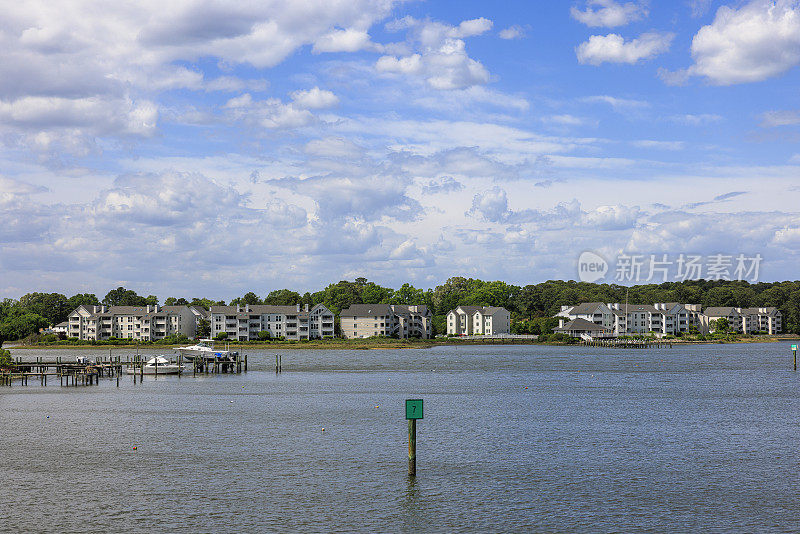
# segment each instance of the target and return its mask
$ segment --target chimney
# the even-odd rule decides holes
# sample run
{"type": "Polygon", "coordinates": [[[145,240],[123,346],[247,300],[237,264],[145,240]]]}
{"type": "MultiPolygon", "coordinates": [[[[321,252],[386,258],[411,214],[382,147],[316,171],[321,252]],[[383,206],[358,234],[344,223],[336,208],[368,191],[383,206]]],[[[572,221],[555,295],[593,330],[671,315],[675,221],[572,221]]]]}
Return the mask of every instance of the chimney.
{"type": "Polygon", "coordinates": [[[299,313],[301,310],[301,306],[299,302],[296,306],[296,311],[299,313]]]}
{"type": "Polygon", "coordinates": [[[245,308],[244,311],[248,313],[249,313],[250,309],[249,311],[249,304],[245,304],[245,308]]]}
{"type": "Polygon", "coordinates": [[[304,310],[305,312],[309,312],[309,304],[305,304],[304,306],[304,310]]]}

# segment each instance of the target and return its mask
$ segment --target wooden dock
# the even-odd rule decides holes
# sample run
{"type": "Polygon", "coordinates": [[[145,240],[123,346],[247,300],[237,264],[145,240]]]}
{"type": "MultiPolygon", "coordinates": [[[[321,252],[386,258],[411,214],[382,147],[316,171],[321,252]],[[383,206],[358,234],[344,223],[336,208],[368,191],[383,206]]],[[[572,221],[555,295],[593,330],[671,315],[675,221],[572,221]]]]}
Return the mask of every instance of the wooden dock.
{"type": "MultiPolygon", "coordinates": [[[[118,387],[120,377],[131,374],[134,384],[144,379],[144,366],[151,356],[138,354],[129,356],[123,360],[121,356],[113,356],[109,354],[108,358],[99,358],[94,361],[65,361],[60,357],[47,361],[38,356],[36,361],[25,361],[16,357],[14,369],[0,371],[0,386],[12,386],[15,381],[24,386],[29,385],[31,379],[43,386],[47,385],[48,379],[58,378],[60,386],[83,386],[98,385],[101,378],[115,379],[118,387]],[[135,372],[128,373],[129,368],[135,372]]],[[[237,355],[232,360],[221,360],[214,357],[195,358],[191,365],[193,374],[239,373],[247,371],[247,355],[237,355]]],[[[178,364],[183,366],[183,360],[179,356],[178,364]]],[[[148,376],[159,376],[156,368],[156,373],[148,376]]]]}
{"type": "Polygon", "coordinates": [[[626,339],[610,338],[604,339],[585,340],[581,340],[580,344],[585,346],[627,349],[649,349],[672,348],[672,342],[655,339],[651,340],[647,339],[626,339]]]}

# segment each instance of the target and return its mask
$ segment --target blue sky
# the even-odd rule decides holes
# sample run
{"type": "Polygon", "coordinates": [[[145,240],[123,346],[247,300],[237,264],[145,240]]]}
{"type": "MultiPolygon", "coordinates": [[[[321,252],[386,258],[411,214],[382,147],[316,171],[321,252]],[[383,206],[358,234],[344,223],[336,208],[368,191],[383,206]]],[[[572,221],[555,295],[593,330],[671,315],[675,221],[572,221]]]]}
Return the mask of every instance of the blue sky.
{"type": "Polygon", "coordinates": [[[87,1],[6,3],[0,31],[0,215],[0,295],[17,296],[30,290],[98,291],[122,284],[146,294],[231,298],[251,289],[261,294],[283,286],[314,291],[333,281],[363,276],[386,285],[431,287],[456,274],[523,284],[576,277],[577,256],[589,249],[612,261],[621,254],[762,255],[761,280],[796,279],[800,247],[800,5],[797,1],[547,2],[268,0],[254,4],[183,0],[166,6],[156,1],[110,7],[87,1]]]}

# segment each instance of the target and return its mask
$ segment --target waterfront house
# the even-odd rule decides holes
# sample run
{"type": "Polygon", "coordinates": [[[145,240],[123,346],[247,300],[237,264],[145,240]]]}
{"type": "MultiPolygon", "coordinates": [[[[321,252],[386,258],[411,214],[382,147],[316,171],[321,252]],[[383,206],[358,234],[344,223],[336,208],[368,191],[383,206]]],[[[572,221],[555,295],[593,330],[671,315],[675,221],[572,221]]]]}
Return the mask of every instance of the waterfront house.
{"type": "Polygon", "coordinates": [[[479,306],[459,306],[447,313],[446,319],[448,335],[494,335],[510,333],[510,312],[503,307],[479,306]]]}
{"type": "Polygon", "coordinates": [[[212,306],[210,310],[211,336],[215,337],[224,331],[229,339],[241,341],[258,340],[260,332],[267,332],[271,338],[283,337],[288,340],[303,340],[329,338],[334,337],[334,317],[332,312],[322,304],[318,304],[309,310],[309,306],[298,304],[294,306],[259,305],[212,306]]]}
{"type": "Polygon", "coordinates": [[[86,340],[100,340],[114,338],[148,341],[162,339],[171,335],[183,335],[190,338],[195,336],[196,328],[195,316],[187,306],[160,306],[156,305],[134,306],[95,306],[81,305],[68,316],[68,336],[86,340]]]}
{"type": "Polygon", "coordinates": [[[763,332],[769,334],[779,334],[782,330],[782,313],[774,307],[740,308],[727,306],[729,307],[710,307],[705,309],[703,313],[703,326],[705,332],[713,332],[717,320],[723,318],[727,319],[730,332],[743,333],[763,332]]]}
{"type": "Polygon", "coordinates": [[[431,337],[432,314],[426,305],[357,304],[353,304],[347,309],[340,311],[341,332],[344,338],[364,338],[376,336],[382,336],[404,338],[416,337],[426,339],[431,337]]]}
{"type": "Polygon", "coordinates": [[[565,323],[561,326],[554,329],[554,332],[566,334],[573,337],[590,338],[606,335],[610,332],[601,325],[582,318],[576,318],[565,323]]]}
{"type": "Polygon", "coordinates": [[[65,321],[54,325],[51,329],[51,331],[56,334],[61,335],[67,336],[69,329],[69,321],[65,321]]]}
{"type": "Polygon", "coordinates": [[[780,332],[782,327],[780,311],[773,307],[759,308],[712,307],[704,309],[698,304],[669,303],[641,304],[629,304],[592,302],[571,306],[563,306],[556,316],[559,320],[559,328],[564,328],[567,322],[577,319],[582,319],[603,327],[607,334],[617,335],[652,333],[658,335],[675,335],[690,332],[694,327],[698,332],[707,333],[713,330],[714,321],[723,317],[727,319],[732,332],[749,333],[760,331],[772,334],[780,332]]]}

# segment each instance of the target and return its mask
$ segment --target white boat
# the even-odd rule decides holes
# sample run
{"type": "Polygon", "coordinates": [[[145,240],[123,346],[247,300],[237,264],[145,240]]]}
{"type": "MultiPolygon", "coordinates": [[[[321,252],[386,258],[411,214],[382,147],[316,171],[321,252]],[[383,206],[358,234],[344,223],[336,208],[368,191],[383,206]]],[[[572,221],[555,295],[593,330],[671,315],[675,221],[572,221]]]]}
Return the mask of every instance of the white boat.
{"type": "Polygon", "coordinates": [[[238,352],[226,350],[215,350],[214,345],[214,340],[210,339],[201,339],[194,345],[175,348],[182,358],[188,361],[192,361],[197,357],[206,360],[231,361],[235,361],[238,352]]]}
{"type": "Polygon", "coordinates": [[[141,369],[136,367],[127,367],[127,373],[130,374],[158,375],[179,374],[183,371],[184,366],[171,362],[163,356],[156,356],[145,363],[141,369]]]}

